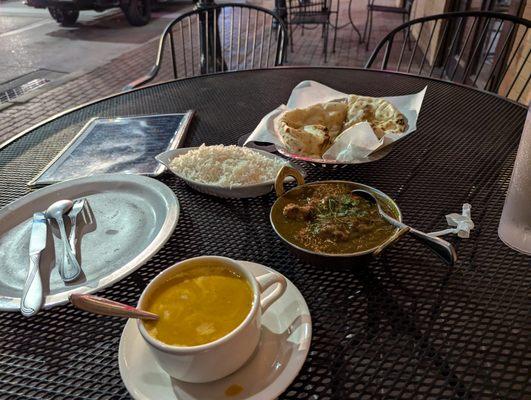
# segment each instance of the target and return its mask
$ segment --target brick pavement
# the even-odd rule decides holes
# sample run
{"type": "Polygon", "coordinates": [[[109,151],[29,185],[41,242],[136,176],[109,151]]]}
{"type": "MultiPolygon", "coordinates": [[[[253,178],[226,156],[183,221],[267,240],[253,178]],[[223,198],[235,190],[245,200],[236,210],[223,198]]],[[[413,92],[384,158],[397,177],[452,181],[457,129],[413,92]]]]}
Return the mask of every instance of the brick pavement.
{"type": "MultiPolygon", "coordinates": [[[[153,41],[118,57],[109,63],[53,89],[44,91],[26,102],[13,105],[0,111],[0,143],[41,121],[69,108],[118,92],[128,83],[146,73],[154,62],[157,42],[153,41]]],[[[322,42],[320,29],[306,29],[303,36],[301,28],[294,31],[294,51],[288,53],[288,65],[325,65],[322,50],[322,42]]],[[[330,53],[327,65],[362,67],[370,53],[365,51],[364,45],[358,45],[358,38],[351,27],[348,26],[338,31],[336,53],[330,53]]],[[[381,15],[374,23],[371,49],[387,31],[388,27],[400,24],[400,17],[392,14],[381,15]]],[[[354,0],[352,10],[353,19],[359,29],[363,30],[365,14],[365,1],[354,0]]],[[[339,26],[344,25],[348,21],[347,7],[349,2],[341,1],[339,26]]],[[[154,82],[171,79],[171,69],[164,65],[154,82]]],[[[252,3],[272,8],[273,0],[257,0],[252,3]]],[[[332,43],[332,37],[330,37],[330,48],[332,43]]]]}

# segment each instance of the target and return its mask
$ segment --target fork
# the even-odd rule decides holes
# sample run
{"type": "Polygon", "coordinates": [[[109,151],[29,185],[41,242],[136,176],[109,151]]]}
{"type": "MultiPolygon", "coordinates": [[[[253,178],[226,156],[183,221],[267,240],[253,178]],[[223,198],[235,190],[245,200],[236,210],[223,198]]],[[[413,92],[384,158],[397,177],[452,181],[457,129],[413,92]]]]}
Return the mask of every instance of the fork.
{"type": "MultiPolygon", "coordinates": [[[[76,254],[76,241],[77,243],[76,235],[77,217],[79,213],[83,210],[87,201],[84,199],[79,199],[74,202],[71,210],[68,214],[70,221],[70,233],[68,238],[70,247],[75,257],[76,254]]],[[[75,280],[80,275],[81,271],[80,267],[71,263],[64,259],[63,264],[65,267],[65,271],[64,275],[63,280],[69,282],[75,280]],[[70,270],[66,272],[67,266],[70,270]]]]}

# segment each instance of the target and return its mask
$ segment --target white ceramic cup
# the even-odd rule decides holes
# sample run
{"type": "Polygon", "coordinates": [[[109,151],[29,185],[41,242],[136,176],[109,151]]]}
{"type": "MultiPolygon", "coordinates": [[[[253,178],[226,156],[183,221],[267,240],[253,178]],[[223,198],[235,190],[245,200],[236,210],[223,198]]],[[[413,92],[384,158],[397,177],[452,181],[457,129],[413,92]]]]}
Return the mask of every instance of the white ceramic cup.
{"type": "Polygon", "coordinates": [[[209,263],[226,266],[246,279],[251,286],[253,293],[253,301],[250,312],[241,324],[228,334],[212,342],[197,346],[184,347],[166,344],[156,339],[149,334],[141,320],[136,320],[139,331],[161,367],[172,377],[185,382],[199,383],[213,381],[224,377],[236,371],[250,358],[258,344],[260,338],[262,313],[282,295],[286,288],[286,280],[282,275],[271,272],[256,278],[238,262],[225,257],[211,256],[203,256],[186,260],[169,267],[152,280],[145,289],[140,298],[138,305],[141,310],[147,292],[169,277],[175,274],[178,269],[204,266],[209,263]],[[274,284],[278,285],[272,292],[264,295],[265,290],[274,284]]]}

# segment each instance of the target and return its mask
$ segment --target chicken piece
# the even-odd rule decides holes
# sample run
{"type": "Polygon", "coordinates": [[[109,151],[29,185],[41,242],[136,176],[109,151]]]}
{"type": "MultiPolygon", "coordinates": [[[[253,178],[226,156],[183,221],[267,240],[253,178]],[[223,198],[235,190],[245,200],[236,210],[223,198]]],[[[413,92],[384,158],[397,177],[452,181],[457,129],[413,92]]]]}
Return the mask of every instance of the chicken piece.
{"type": "Polygon", "coordinates": [[[336,225],[332,223],[328,223],[322,227],[319,231],[319,235],[323,238],[330,239],[343,242],[349,240],[349,235],[347,231],[336,225]]]}
{"type": "Polygon", "coordinates": [[[313,218],[314,208],[310,205],[300,206],[294,203],[290,203],[285,206],[283,210],[283,214],[286,218],[301,221],[308,221],[313,218]]]}

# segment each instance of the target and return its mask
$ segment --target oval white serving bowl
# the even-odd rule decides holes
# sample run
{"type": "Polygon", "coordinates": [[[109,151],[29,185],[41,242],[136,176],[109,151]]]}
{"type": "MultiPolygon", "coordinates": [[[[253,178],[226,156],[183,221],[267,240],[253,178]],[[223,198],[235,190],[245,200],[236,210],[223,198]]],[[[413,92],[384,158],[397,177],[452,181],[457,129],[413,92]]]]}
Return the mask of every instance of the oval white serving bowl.
{"type": "MultiPolygon", "coordinates": [[[[274,186],[275,178],[258,184],[241,185],[230,187],[221,186],[203,183],[191,180],[184,176],[179,171],[172,167],[171,162],[176,158],[198,148],[199,147],[190,147],[188,148],[181,148],[167,151],[156,156],[157,161],[163,164],[174,174],[184,181],[190,187],[199,192],[210,195],[223,198],[248,198],[261,196],[271,192],[274,186]]],[[[283,158],[271,153],[262,150],[254,149],[249,149],[263,155],[268,158],[285,161],[284,162],[294,168],[298,168],[305,177],[305,172],[299,167],[292,164],[283,158]]]]}

